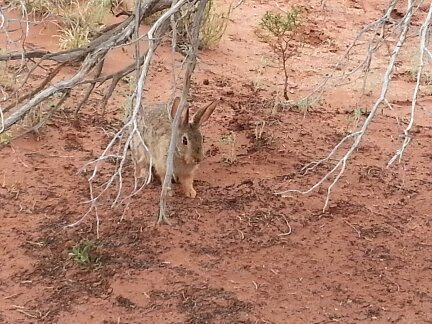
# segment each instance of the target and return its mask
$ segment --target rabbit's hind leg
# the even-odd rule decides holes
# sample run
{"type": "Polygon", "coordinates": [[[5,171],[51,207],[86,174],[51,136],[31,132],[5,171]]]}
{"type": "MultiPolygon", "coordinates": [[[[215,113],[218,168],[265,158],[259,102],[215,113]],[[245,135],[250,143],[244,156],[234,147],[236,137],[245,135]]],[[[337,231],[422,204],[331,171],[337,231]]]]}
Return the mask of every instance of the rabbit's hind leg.
{"type": "Polygon", "coordinates": [[[147,156],[148,152],[146,152],[144,147],[142,146],[144,145],[137,145],[132,141],[130,148],[131,150],[131,154],[132,160],[134,164],[135,173],[135,177],[138,179],[145,178],[150,175],[149,174],[149,162],[147,156]]]}

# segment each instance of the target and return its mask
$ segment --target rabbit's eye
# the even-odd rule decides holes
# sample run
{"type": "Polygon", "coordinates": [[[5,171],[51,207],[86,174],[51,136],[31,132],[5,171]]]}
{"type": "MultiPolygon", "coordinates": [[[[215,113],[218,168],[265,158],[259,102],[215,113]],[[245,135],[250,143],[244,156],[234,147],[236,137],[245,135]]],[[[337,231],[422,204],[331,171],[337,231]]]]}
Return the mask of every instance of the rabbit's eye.
{"type": "Polygon", "coordinates": [[[187,145],[188,143],[187,137],[185,136],[184,135],[182,141],[184,145],[187,145]]]}

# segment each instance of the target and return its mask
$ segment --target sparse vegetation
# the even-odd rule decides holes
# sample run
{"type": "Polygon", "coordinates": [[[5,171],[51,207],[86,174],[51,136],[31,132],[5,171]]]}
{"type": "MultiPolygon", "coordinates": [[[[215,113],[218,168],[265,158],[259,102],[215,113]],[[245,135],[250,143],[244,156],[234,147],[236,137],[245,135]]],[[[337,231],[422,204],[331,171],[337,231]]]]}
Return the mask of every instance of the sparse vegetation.
{"type": "MultiPolygon", "coordinates": [[[[9,0],[8,3],[15,7],[19,7],[23,5],[24,5],[26,10],[28,14],[32,14],[38,16],[47,16],[53,13],[52,11],[55,3],[54,0],[23,0],[25,1],[19,0],[9,0]]],[[[66,1],[61,1],[61,3],[66,3],[66,1]]]]}
{"type": "Polygon", "coordinates": [[[302,43],[300,38],[301,34],[299,31],[301,25],[300,20],[300,16],[301,10],[297,7],[292,7],[291,10],[285,13],[275,13],[268,11],[265,14],[262,18],[260,24],[265,33],[261,35],[262,39],[269,44],[272,50],[277,56],[282,68],[284,75],[284,83],[283,92],[285,100],[289,100],[288,91],[288,79],[289,79],[287,62],[290,58],[296,55],[302,43]]]}
{"type": "MultiPolygon", "coordinates": [[[[23,124],[25,128],[31,129],[35,127],[43,120],[45,113],[42,109],[42,108],[43,107],[39,106],[37,108],[33,110],[27,115],[26,116],[23,121],[23,124]]],[[[38,134],[38,128],[33,131],[37,134],[38,134]]]]}
{"type": "MultiPolygon", "coordinates": [[[[129,117],[130,117],[132,101],[132,97],[129,95],[125,95],[123,100],[123,104],[121,106],[121,110],[122,114],[121,115],[122,119],[121,119],[123,123],[126,123],[129,117]]],[[[122,79],[128,86],[129,90],[128,94],[129,93],[133,92],[133,91],[136,86],[136,77],[133,75],[128,75],[122,79]]]]}
{"type": "MultiPolygon", "coordinates": [[[[56,0],[26,0],[24,4],[28,12],[38,16],[50,16],[56,18],[59,29],[59,44],[62,49],[71,49],[80,47],[86,45],[90,41],[92,36],[97,32],[102,25],[103,19],[108,12],[110,0],[92,0],[88,1],[70,0],[54,1],[56,0]]],[[[16,0],[10,2],[16,7],[21,6],[23,2],[16,0]]]]}
{"type": "MultiPolygon", "coordinates": [[[[215,4],[214,0],[209,0],[207,3],[203,18],[203,22],[200,29],[199,40],[199,49],[214,47],[218,45],[226,30],[231,10],[231,5],[226,12],[222,12],[215,4]]],[[[184,50],[184,43],[187,43],[188,25],[189,27],[196,11],[197,5],[184,6],[178,13],[177,25],[178,41],[178,46],[180,50],[184,50]]]]}
{"type": "Polygon", "coordinates": [[[96,246],[94,242],[89,240],[83,240],[74,246],[69,254],[69,257],[73,259],[76,262],[82,265],[88,265],[94,263],[96,263],[98,259],[96,255],[96,246]]]}
{"type": "Polygon", "coordinates": [[[229,164],[233,164],[237,161],[236,142],[236,136],[234,132],[229,132],[231,133],[225,134],[221,137],[221,143],[228,146],[228,154],[224,154],[224,162],[228,163],[229,164]]]}
{"type": "Polygon", "coordinates": [[[60,44],[61,48],[66,49],[77,48],[85,45],[90,41],[92,36],[96,33],[103,24],[102,23],[104,17],[108,11],[108,9],[110,2],[107,0],[94,0],[86,1],[82,3],[76,0],[62,10],[61,19],[62,25],[60,33],[60,44]]]}
{"type": "MultiPolygon", "coordinates": [[[[173,13],[182,6],[182,0],[173,3],[153,26],[139,26],[147,9],[158,4],[150,0],[128,1],[132,15],[122,12],[103,33],[87,34],[71,47],[91,39],[89,44],[77,50],[53,53],[59,34],[50,17],[48,22],[32,23],[33,16],[0,5],[0,31],[6,52],[0,54],[0,67],[14,78],[0,74],[5,83],[14,82],[13,87],[0,84],[0,204],[2,228],[0,323],[62,323],[67,321],[109,323],[217,323],[294,322],[395,322],[404,318],[418,324],[430,321],[430,212],[432,205],[427,193],[431,191],[432,131],[431,99],[425,96],[430,78],[432,10],[431,1],[386,1],[369,3],[364,14],[359,1],[295,1],[304,5],[308,15],[299,37],[305,37],[305,47],[288,61],[290,101],[284,98],[282,68],[271,49],[251,33],[267,9],[289,10],[287,2],[234,1],[243,7],[230,13],[236,26],[229,26],[217,50],[197,52],[201,17],[198,13],[189,29],[186,58],[171,49],[173,13]],[[130,159],[131,140],[158,148],[171,144],[164,161],[140,150],[149,166],[140,173],[137,159],[130,159]],[[171,130],[158,128],[159,115],[142,115],[151,102],[163,104],[171,118],[171,130]],[[177,153],[195,153],[196,136],[184,136],[183,129],[199,125],[202,117],[203,155],[177,153]],[[194,164],[203,158],[193,179],[176,166],[182,157],[194,164]],[[204,124],[205,115],[191,116],[215,100],[219,102],[212,118],[204,124]],[[52,115],[38,136],[16,136],[26,126],[36,130],[52,115]],[[397,52],[420,47],[415,64],[397,52]],[[71,96],[60,111],[55,106],[70,91],[71,96]],[[398,150],[395,159],[399,166],[390,167],[392,147],[398,150]],[[146,129],[164,136],[140,137],[146,129]],[[360,90],[363,73],[369,93],[360,90]],[[192,180],[197,193],[183,189],[192,180]],[[168,101],[175,96],[182,97],[179,104],[168,101]],[[330,36],[336,44],[326,44],[330,36]]],[[[207,0],[198,1],[203,14],[207,0]]],[[[228,8],[227,2],[215,0],[215,4],[228,8]]]]}
{"type": "Polygon", "coordinates": [[[6,90],[10,90],[14,88],[16,81],[15,75],[14,74],[9,72],[7,63],[5,62],[0,62],[0,96],[3,89],[1,88],[5,88],[6,90]]]}
{"type": "Polygon", "coordinates": [[[407,79],[409,81],[413,83],[417,83],[417,78],[420,77],[419,81],[421,86],[419,90],[423,95],[432,95],[432,70],[430,65],[425,65],[421,66],[418,60],[420,54],[419,49],[409,51],[410,58],[409,67],[407,71],[401,72],[407,79]],[[418,75],[420,69],[421,69],[421,73],[418,75]]]}
{"type": "Polygon", "coordinates": [[[298,101],[292,100],[285,100],[282,98],[280,93],[275,96],[275,97],[271,113],[272,116],[276,115],[278,111],[290,110],[297,111],[305,113],[309,111],[317,104],[321,103],[321,98],[317,96],[317,97],[313,96],[299,99],[298,101]]]}
{"type": "Polygon", "coordinates": [[[318,97],[311,97],[303,98],[297,101],[293,106],[303,112],[306,112],[310,110],[314,107],[314,105],[318,104],[321,102],[321,98],[317,96],[318,97]]]}
{"type": "Polygon", "coordinates": [[[226,12],[222,12],[217,9],[215,5],[214,0],[209,0],[207,4],[203,22],[200,32],[200,48],[210,48],[218,45],[222,37],[226,30],[228,21],[231,11],[231,5],[226,12]]]}
{"type": "MultiPolygon", "coordinates": [[[[431,86],[432,84],[432,73],[431,73],[427,71],[423,71],[421,74],[421,84],[425,86],[431,86]]],[[[418,70],[418,68],[413,68],[413,69],[409,71],[409,77],[411,82],[416,82],[417,78],[418,70]]]]}
{"type": "Polygon", "coordinates": [[[44,127],[50,116],[62,109],[65,97],[64,94],[58,94],[55,95],[46,102],[39,105],[25,116],[21,123],[23,130],[17,134],[13,133],[15,139],[32,131],[35,135],[40,135],[40,128],[44,127]]]}
{"type": "Polygon", "coordinates": [[[9,132],[2,132],[4,133],[0,133],[0,145],[2,145],[9,144],[11,140],[11,136],[9,132]]]}
{"type": "Polygon", "coordinates": [[[60,48],[65,49],[69,49],[78,48],[87,44],[90,40],[91,31],[88,27],[77,24],[74,24],[60,30],[59,41],[60,48]]]}
{"type": "MultiPolygon", "coordinates": [[[[353,123],[353,127],[355,130],[358,126],[362,116],[368,115],[367,114],[366,110],[361,108],[362,107],[356,107],[348,116],[348,120],[349,124],[352,123],[353,123]]],[[[351,132],[351,130],[348,130],[348,132],[351,132]]],[[[349,128],[349,125],[348,126],[349,128]]]]}

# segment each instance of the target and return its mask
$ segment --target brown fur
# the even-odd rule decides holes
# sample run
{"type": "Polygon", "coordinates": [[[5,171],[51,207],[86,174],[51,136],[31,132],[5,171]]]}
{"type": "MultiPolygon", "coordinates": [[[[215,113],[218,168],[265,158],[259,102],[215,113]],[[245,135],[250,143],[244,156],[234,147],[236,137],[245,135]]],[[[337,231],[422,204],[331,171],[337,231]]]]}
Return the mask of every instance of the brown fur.
{"type": "MultiPolygon", "coordinates": [[[[138,134],[132,139],[131,150],[136,169],[136,176],[139,178],[146,176],[149,168],[150,156],[152,160],[152,164],[157,175],[162,183],[165,177],[167,153],[169,146],[171,134],[171,121],[174,117],[180,101],[178,96],[171,105],[162,105],[146,107],[139,117],[139,130],[143,141],[149,150],[149,154],[144,147],[138,134]]],[[[178,137],[176,141],[176,150],[174,156],[174,178],[182,185],[185,195],[192,198],[196,198],[196,192],[193,187],[194,175],[199,163],[203,160],[204,156],[202,148],[202,136],[199,128],[208,119],[215,109],[218,103],[217,100],[207,106],[198,110],[190,123],[189,120],[189,107],[185,107],[179,123],[178,132],[178,137]]]]}

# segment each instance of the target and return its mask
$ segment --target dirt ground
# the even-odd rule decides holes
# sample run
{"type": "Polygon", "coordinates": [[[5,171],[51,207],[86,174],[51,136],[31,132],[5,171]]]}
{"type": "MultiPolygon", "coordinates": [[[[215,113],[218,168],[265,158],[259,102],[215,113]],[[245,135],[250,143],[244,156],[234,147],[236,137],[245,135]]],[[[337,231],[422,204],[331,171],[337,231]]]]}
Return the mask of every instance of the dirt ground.
{"type": "MultiPolygon", "coordinates": [[[[276,90],[281,88],[281,73],[266,44],[259,41],[255,31],[263,12],[276,9],[275,2],[247,0],[232,13],[232,20],[219,47],[202,52],[192,91],[194,109],[220,97],[224,100],[204,129],[206,158],[200,167],[196,181],[197,199],[186,199],[177,193],[170,201],[171,225],[154,225],[158,210],[159,186],[154,183],[133,198],[122,222],[122,209],[101,208],[100,240],[96,238],[94,214],[75,228],[63,227],[79,219],[88,209],[88,173],[78,173],[84,164],[97,157],[119,125],[128,86],[123,84],[110,102],[105,120],[95,120],[98,99],[96,95],[82,111],[80,129],[70,119],[80,95],[75,95],[38,135],[28,135],[0,148],[1,165],[0,178],[0,323],[212,323],[432,323],[432,198],[431,95],[421,94],[414,136],[401,164],[386,169],[386,164],[401,142],[400,134],[406,125],[414,83],[408,76],[413,67],[407,51],[401,59],[388,97],[393,110],[384,107],[372,124],[359,150],[355,152],[344,175],[333,191],[328,211],[322,212],[326,191],[322,189],[305,196],[277,197],[275,191],[293,188],[308,189],[327,171],[328,166],[304,176],[299,172],[302,166],[325,155],[355,125],[352,116],[355,108],[368,108],[380,90],[380,72],[388,61],[384,55],[379,55],[365,95],[361,95],[359,83],[331,89],[320,103],[307,113],[295,109],[279,111],[270,117],[276,90]],[[89,265],[80,265],[68,256],[72,248],[83,239],[95,241],[97,261],[89,265]],[[262,139],[255,139],[256,124],[265,123],[262,139]]],[[[301,4],[308,8],[307,43],[299,55],[290,61],[290,86],[292,98],[300,98],[328,73],[363,26],[382,15],[387,1],[327,1],[324,10],[319,1],[288,2],[301,4]]],[[[38,27],[33,29],[28,41],[48,49],[55,49],[54,29],[38,27]]],[[[154,83],[169,74],[163,51],[155,60],[161,68],[151,76],[154,83]]],[[[126,53],[120,53],[108,63],[108,69],[117,69],[126,53]]],[[[154,87],[149,91],[155,99],[165,95],[154,87]]],[[[359,60],[365,55],[360,49],[352,60],[359,60]]],[[[280,8],[288,8],[287,3],[279,2],[280,8]]]]}

